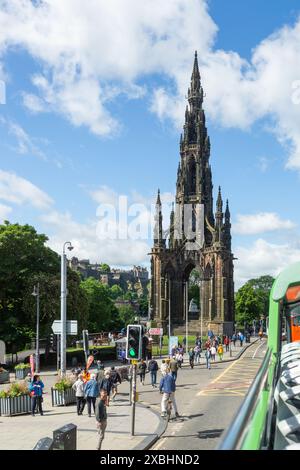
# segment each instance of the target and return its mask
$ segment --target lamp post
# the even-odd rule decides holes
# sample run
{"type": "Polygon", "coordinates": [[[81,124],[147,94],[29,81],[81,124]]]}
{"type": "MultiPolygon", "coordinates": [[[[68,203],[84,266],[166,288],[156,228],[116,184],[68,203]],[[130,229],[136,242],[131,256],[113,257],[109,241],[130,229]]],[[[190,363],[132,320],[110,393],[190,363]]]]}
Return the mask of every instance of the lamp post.
{"type": "Polygon", "coordinates": [[[34,291],[33,289],[32,295],[36,297],[37,301],[37,307],[36,305],[37,310],[36,319],[36,361],[35,370],[38,374],[40,371],[40,362],[39,343],[39,313],[40,308],[39,303],[40,298],[39,295],[39,283],[36,283],[38,284],[34,286],[34,291]]]}
{"type": "Polygon", "coordinates": [[[186,281],[185,286],[185,297],[186,303],[185,301],[186,315],[186,351],[188,355],[188,306],[188,281],[186,281]]]}
{"type": "Polygon", "coordinates": [[[168,287],[169,287],[168,292],[168,324],[169,322],[168,327],[169,345],[170,344],[171,330],[171,279],[169,275],[168,280],[169,281],[168,284],[169,284],[168,287]]]}
{"type": "Polygon", "coordinates": [[[65,248],[67,245],[70,252],[73,248],[70,242],[65,242],[63,246],[63,251],[61,257],[61,346],[61,374],[63,377],[66,373],[66,312],[67,306],[66,308],[67,286],[67,278],[66,259],[65,248]]]}

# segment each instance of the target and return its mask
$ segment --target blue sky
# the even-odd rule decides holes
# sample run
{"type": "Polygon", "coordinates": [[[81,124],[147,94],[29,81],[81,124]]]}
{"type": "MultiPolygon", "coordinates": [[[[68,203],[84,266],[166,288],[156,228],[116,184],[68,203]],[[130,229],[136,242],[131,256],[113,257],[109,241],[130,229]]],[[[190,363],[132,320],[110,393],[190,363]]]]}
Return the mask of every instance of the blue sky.
{"type": "Polygon", "coordinates": [[[296,202],[299,198],[300,143],[299,102],[293,95],[300,79],[300,7],[297,1],[226,0],[226,9],[223,0],[190,0],[166,0],[162,6],[158,1],[117,0],[94,2],[49,0],[37,6],[32,3],[0,0],[0,76],[6,85],[6,103],[0,105],[0,219],[30,224],[49,235],[49,245],[59,252],[64,241],[72,239],[75,256],[116,265],[146,264],[151,240],[105,241],[96,237],[97,208],[100,203],[115,202],[118,195],[128,195],[130,202],[152,203],[158,187],[168,202],[174,192],[179,155],[179,138],[184,119],[185,98],[192,70],[194,50],[198,50],[203,87],[206,94],[204,105],[212,148],[211,157],[214,191],[221,185],[224,199],[229,198],[233,227],[233,248],[236,255],[236,286],[250,278],[263,274],[276,274],[284,265],[300,258],[299,229],[299,213],[296,202]]]}

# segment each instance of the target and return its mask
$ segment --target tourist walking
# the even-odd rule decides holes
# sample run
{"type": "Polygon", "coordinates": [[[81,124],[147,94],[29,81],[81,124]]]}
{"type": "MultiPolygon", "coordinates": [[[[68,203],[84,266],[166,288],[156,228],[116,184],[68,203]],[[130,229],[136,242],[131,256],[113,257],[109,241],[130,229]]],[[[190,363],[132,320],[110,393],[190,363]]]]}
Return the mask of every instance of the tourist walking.
{"type": "Polygon", "coordinates": [[[242,347],[243,346],[244,336],[242,333],[240,333],[239,338],[240,343],[240,347],[242,347]]]}
{"type": "Polygon", "coordinates": [[[178,352],[175,357],[176,357],[177,363],[178,363],[178,367],[181,368],[182,366],[183,360],[183,356],[182,352],[178,351],[178,352]]]}
{"type": "Polygon", "coordinates": [[[77,407],[77,414],[82,416],[85,405],[84,390],[85,384],[83,380],[82,374],[79,374],[78,378],[74,384],[73,383],[72,388],[75,392],[77,407]]]}
{"type": "Polygon", "coordinates": [[[223,359],[223,355],[224,351],[223,346],[222,344],[219,344],[217,352],[218,352],[219,360],[222,361],[223,359]]]}
{"type": "Polygon", "coordinates": [[[157,378],[158,364],[156,360],[155,359],[151,359],[148,364],[148,368],[150,375],[152,388],[153,388],[157,387],[156,382],[157,384],[157,378]]]}
{"type": "Polygon", "coordinates": [[[216,352],[217,352],[215,345],[212,345],[210,349],[210,352],[212,361],[215,361],[216,352]]]}
{"type": "Polygon", "coordinates": [[[138,368],[138,373],[140,377],[140,381],[144,386],[146,370],[147,366],[144,360],[143,359],[138,363],[137,370],[138,368]]]}
{"type": "Polygon", "coordinates": [[[32,382],[29,384],[29,388],[31,397],[31,412],[32,416],[35,416],[35,411],[36,407],[41,416],[43,415],[43,411],[42,407],[43,397],[42,398],[43,393],[44,385],[42,381],[40,380],[40,376],[38,375],[34,375],[32,382]]]}
{"type": "Polygon", "coordinates": [[[110,373],[107,369],[107,371],[105,371],[104,376],[99,383],[99,388],[101,393],[102,390],[106,392],[107,397],[106,398],[106,406],[109,406],[110,396],[111,391],[112,387],[112,383],[110,375],[110,373]]]}
{"type": "Polygon", "coordinates": [[[230,341],[228,336],[226,335],[224,339],[225,349],[226,352],[230,351],[229,350],[229,345],[230,341]]]}
{"type": "Polygon", "coordinates": [[[195,356],[194,349],[192,348],[190,348],[190,350],[188,354],[189,354],[189,362],[192,369],[194,368],[194,360],[195,356]]]}
{"type": "Polygon", "coordinates": [[[161,373],[163,376],[167,374],[168,372],[169,371],[167,362],[163,359],[162,362],[160,369],[161,373]]]}
{"type": "Polygon", "coordinates": [[[196,345],[194,349],[195,357],[195,362],[199,364],[200,362],[201,353],[201,349],[199,345],[196,345]]]}
{"type": "Polygon", "coordinates": [[[110,376],[112,384],[112,400],[114,401],[116,395],[118,391],[117,387],[119,386],[117,385],[122,383],[122,379],[120,374],[117,370],[116,371],[114,366],[111,367],[110,376]]]}
{"type": "Polygon", "coordinates": [[[175,413],[175,416],[178,417],[179,415],[175,398],[176,386],[175,380],[174,379],[171,373],[168,373],[162,377],[160,382],[159,389],[161,394],[163,394],[162,400],[161,403],[161,416],[165,417],[167,414],[167,404],[170,399],[172,402],[175,413]]]}
{"type": "Polygon", "coordinates": [[[106,408],[107,398],[107,394],[105,390],[101,390],[99,399],[97,397],[96,403],[96,407],[95,414],[96,418],[99,437],[98,442],[96,449],[101,450],[102,443],[104,439],[105,435],[105,431],[107,426],[107,412],[106,408]]]}
{"type": "Polygon", "coordinates": [[[95,407],[96,399],[99,395],[99,387],[98,383],[96,379],[96,374],[92,374],[90,380],[85,384],[84,389],[85,398],[87,402],[88,414],[89,417],[91,417],[91,409],[93,405],[93,410],[95,414],[95,407]]]}
{"type": "Polygon", "coordinates": [[[233,334],[232,337],[232,341],[235,348],[235,346],[237,338],[236,334],[233,334]]]}
{"type": "Polygon", "coordinates": [[[211,352],[210,348],[206,348],[205,352],[206,366],[207,369],[211,369],[211,352]]]}
{"type": "Polygon", "coordinates": [[[177,361],[174,356],[170,361],[169,368],[171,372],[171,376],[172,375],[175,381],[176,382],[178,370],[178,365],[177,361]]]}

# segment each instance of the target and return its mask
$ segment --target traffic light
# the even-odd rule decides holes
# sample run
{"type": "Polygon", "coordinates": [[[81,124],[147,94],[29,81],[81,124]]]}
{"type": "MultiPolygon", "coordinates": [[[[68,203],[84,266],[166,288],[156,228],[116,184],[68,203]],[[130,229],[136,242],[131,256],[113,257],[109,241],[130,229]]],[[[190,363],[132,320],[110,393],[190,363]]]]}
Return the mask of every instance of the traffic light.
{"type": "Polygon", "coordinates": [[[55,352],[57,348],[57,339],[56,335],[52,334],[50,334],[50,346],[52,350],[53,351],[55,352]]]}
{"type": "Polygon", "coordinates": [[[128,325],[127,328],[127,336],[126,355],[126,359],[131,360],[140,360],[142,355],[141,356],[142,350],[142,326],[140,325],[128,325]]]}

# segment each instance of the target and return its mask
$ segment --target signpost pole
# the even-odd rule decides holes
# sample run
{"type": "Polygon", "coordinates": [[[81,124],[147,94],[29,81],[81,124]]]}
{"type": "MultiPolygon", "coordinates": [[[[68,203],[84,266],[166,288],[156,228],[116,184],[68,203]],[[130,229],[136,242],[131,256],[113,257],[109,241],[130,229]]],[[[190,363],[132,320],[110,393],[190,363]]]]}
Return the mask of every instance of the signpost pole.
{"type": "Polygon", "coordinates": [[[135,417],[136,389],[136,381],[137,365],[135,364],[133,364],[132,369],[133,367],[132,374],[132,398],[131,417],[131,436],[134,436],[135,426],[135,417]]]}

